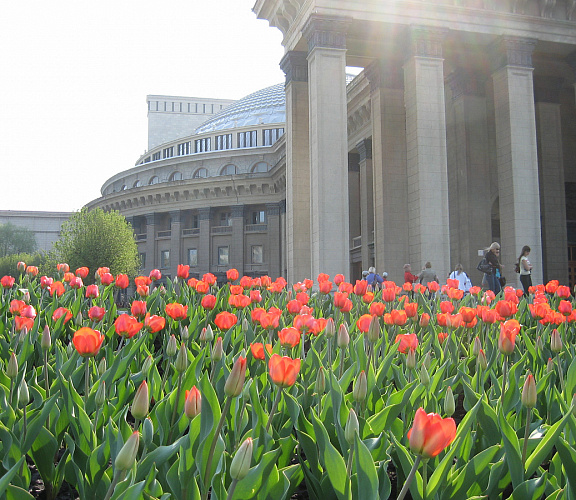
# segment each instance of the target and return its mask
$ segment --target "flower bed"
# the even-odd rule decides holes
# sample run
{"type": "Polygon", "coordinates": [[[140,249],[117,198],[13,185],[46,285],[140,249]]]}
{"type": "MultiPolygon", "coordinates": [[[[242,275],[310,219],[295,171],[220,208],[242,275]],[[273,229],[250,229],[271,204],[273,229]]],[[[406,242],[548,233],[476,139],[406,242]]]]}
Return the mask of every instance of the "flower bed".
{"type": "Polygon", "coordinates": [[[87,268],[71,274],[64,263],[55,277],[40,277],[22,263],[17,278],[2,277],[0,344],[0,498],[30,499],[31,470],[37,471],[45,486],[45,498],[55,498],[64,482],[75,488],[81,499],[286,499],[296,495],[313,499],[402,498],[409,491],[412,498],[465,499],[479,496],[513,498],[574,498],[576,483],[574,322],[576,318],[569,289],[554,282],[533,288],[527,298],[509,286],[498,297],[474,287],[465,297],[450,281],[443,287],[399,286],[387,281],[382,291],[370,292],[365,282],[347,283],[342,275],[307,280],[289,289],[283,279],[241,277],[230,269],[227,283],[217,283],[213,275],[188,280],[188,267],[180,265],[177,279],[158,286],[159,270],[134,280],[137,295],[127,311],[119,311],[114,300],[118,290],[130,286],[127,278],[99,268],[96,285],[83,286],[87,268]]]}

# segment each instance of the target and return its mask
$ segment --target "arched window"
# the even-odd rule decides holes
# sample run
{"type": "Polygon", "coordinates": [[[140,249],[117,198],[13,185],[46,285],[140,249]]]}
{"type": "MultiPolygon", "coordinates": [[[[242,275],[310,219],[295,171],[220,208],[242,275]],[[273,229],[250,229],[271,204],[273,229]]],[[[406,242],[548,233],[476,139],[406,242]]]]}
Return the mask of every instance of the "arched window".
{"type": "Polygon", "coordinates": [[[255,173],[265,172],[269,171],[269,165],[265,162],[257,162],[252,168],[252,172],[255,173]]]}
{"type": "Polygon", "coordinates": [[[231,164],[229,164],[222,168],[221,172],[219,173],[222,175],[233,175],[237,173],[237,169],[235,165],[231,164]]]}
{"type": "Polygon", "coordinates": [[[177,171],[176,171],[172,173],[169,178],[169,181],[177,181],[182,180],[183,177],[181,172],[177,171]]]}
{"type": "Polygon", "coordinates": [[[150,178],[148,185],[153,185],[159,183],[159,177],[157,176],[152,176],[154,177],[150,178]]]}
{"type": "Polygon", "coordinates": [[[193,175],[193,178],[205,178],[208,176],[208,172],[206,168],[200,168],[196,170],[193,175]]]}
{"type": "Polygon", "coordinates": [[[120,190],[123,191],[127,189],[127,187],[125,184],[121,186],[120,190]]]}
{"type": "Polygon", "coordinates": [[[134,188],[142,187],[140,186],[142,185],[140,180],[136,180],[133,185],[134,188]]]}

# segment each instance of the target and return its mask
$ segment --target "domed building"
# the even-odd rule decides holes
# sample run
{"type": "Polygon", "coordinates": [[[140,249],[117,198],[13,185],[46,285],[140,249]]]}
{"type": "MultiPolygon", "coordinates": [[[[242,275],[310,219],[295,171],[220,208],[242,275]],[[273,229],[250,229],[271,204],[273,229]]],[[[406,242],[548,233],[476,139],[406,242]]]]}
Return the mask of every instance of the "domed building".
{"type": "Polygon", "coordinates": [[[442,279],[460,262],[477,285],[482,276],[474,270],[486,247],[496,240],[502,245],[501,257],[509,283],[519,286],[512,270],[523,245],[530,245],[534,284],[553,279],[574,285],[576,274],[576,0],[389,0],[382,2],[256,0],[253,11],[283,33],[285,83],[264,89],[233,103],[149,95],[149,124],[160,115],[149,134],[150,149],[133,168],[110,178],[102,188],[102,197],[89,205],[118,210],[133,223],[145,271],[157,267],[173,277],[178,263],[189,263],[195,273],[220,272],[234,266],[243,274],[285,275],[291,283],[323,273],[342,273],[352,281],[371,265],[399,283],[407,261],[417,270],[428,260],[442,279]],[[348,66],[364,69],[351,82],[346,78],[348,66]]]}

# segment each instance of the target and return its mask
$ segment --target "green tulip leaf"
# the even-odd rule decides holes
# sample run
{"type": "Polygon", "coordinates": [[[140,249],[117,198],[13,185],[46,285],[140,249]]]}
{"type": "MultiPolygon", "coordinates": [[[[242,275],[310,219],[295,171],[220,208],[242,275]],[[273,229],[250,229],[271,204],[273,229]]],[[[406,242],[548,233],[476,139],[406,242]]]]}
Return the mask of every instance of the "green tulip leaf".
{"type": "Polygon", "coordinates": [[[514,430],[504,416],[502,408],[500,408],[498,416],[499,416],[499,422],[505,450],[505,459],[508,465],[514,489],[524,481],[524,472],[521,459],[520,445],[519,440],[514,430]]]}
{"type": "Polygon", "coordinates": [[[517,486],[510,497],[510,500],[516,500],[537,499],[541,498],[545,491],[546,485],[547,472],[544,472],[541,477],[528,480],[517,486]]]}
{"type": "Polygon", "coordinates": [[[12,480],[19,472],[25,460],[25,456],[21,456],[17,463],[10,468],[4,475],[0,477],[0,498],[5,494],[12,480]]]}
{"type": "Polygon", "coordinates": [[[356,465],[357,483],[358,489],[356,498],[359,500],[378,500],[379,496],[378,488],[379,484],[378,475],[372,455],[357,433],[355,433],[354,457],[356,465]]]}

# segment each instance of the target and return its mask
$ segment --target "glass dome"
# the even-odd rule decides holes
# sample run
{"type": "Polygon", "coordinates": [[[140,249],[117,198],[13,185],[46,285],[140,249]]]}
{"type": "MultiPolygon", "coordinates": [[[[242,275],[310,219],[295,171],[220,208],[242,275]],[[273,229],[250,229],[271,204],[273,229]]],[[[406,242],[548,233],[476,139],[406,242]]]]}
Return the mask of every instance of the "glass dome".
{"type": "Polygon", "coordinates": [[[196,129],[197,134],[252,125],[285,123],[285,97],[284,82],[276,85],[257,91],[235,102],[205,122],[196,129]]]}

